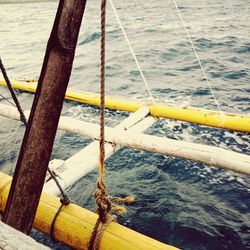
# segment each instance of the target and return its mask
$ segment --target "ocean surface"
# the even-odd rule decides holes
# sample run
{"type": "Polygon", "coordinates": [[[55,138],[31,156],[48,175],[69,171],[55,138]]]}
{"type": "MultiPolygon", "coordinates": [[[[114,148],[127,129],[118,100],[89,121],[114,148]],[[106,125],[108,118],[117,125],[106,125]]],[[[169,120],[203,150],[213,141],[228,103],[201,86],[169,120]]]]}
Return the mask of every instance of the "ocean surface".
{"type": "MultiPolygon", "coordinates": [[[[164,156],[127,148],[123,148],[106,161],[106,178],[110,193],[114,196],[134,195],[137,201],[127,208],[127,214],[119,218],[119,222],[137,231],[163,242],[185,249],[209,250],[235,249],[239,250],[250,249],[250,178],[244,175],[187,160],[164,156]]],[[[179,106],[189,105],[209,109],[218,109],[194,54],[173,2],[169,0],[136,1],[132,0],[122,1],[115,0],[115,5],[145,76],[154,98],[158,101],[179,106]]],[[[176,0],[200,59],[222,111],[244,114],[250,114],[250,0],[176,0]]],[[[57,1],[19,1],[15,4],[0,0],[0,17],[0,55],[11,79],[38,79],[48,38],[51,30],[57,6],[57,1]]],[[[110,6],[108,4],[107,15],[107,29],[106,94],[148,100],[149,96],[110,6]]],[[[79,37],[69,88],[99,92],[100,1],[88,1],[79,37]]],[[[250,135],[246,134],[170,120],[162,119],[145,133],[186,141],[217,146],[250,155],[250,135]]],[[[9,174],[13,173],[24,131],[24,127],[19,123],[0,117],[0,170],[9,174]]],[[[85,137],[67,132],[58,131],[52,157],[58,159],[66,159],[88,144],[91,140],[85,137]]],[[[92,194],[97,176],[97,170],[84,177],[67,191],[72,201],[94,211],[95,206],[92,194]]],[[[66,101],[62,114],[97,123],[99,112],[97,108],[66,101]]],[[[114,126],[129,115],[124,112],[106,111],[106,121],[109,126],[114,126]]],[[[18,92],[18,97],[24,109],[31,108],[34,95],[18,92]]],[[[61,245],[54,244],[44,235],[34,232],[33,236],[39,241],[55,249],[68,249],[61,245]]],[[[1,87],[0,94],[11,100],[7,90],[1,87]]],[[[0,103],[8,103],[1,96],[0,103]]]]}

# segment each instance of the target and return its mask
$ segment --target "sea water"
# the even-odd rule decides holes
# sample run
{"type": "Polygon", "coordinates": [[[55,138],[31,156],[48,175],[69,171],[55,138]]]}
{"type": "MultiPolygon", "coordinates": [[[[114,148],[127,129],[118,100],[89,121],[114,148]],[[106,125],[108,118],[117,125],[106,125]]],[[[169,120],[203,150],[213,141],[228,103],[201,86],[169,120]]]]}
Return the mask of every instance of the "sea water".
{"type": "MultiPolygon", "coordinates": [[[[247,176],[196,162],[154,154],[127,148],[122,148],[106,162],[106,180],[111,195],[116,196],[135,195],[136,202],[127,208],[127,214],[119,218],[119,222],[137,231],[161,241],[185,249],[250,249],[250,180],[247,176]]],[[[172,0],[128,1],[114,1],[120,17],[155,100],[169,104],[180,106],[189,105],[209,109],[218,109],[198,62],[172,0]]],[[[250,114],[250,0],[228,0],[176,0],[177,4],[215,95],[222,111],[244,114],[250,114]]],[[[50,33],[57,7],[57,1],[7,1],[0,1],[0,17],[0,55],[11,79],[38,79],[48,38],[50,33]],[[19,2],[12,5],[5,2],[19,2]]],[[[109,4],[107,8],[106,69],[106,93],[112,95],[149,100],[149,96],[126,42],[109,4]]],[[[100,1],[92,0],[87,3],[80,33],[69,88],[99,92],[100,1]]],[[[205,127],[177,121],[161,119],[146,133],[164,137],[220,147],[250,155],[250,134],[205,127]]],[[[24,127],[19,123],[0,117],[0,170],[9,174],[13,173],[24,131],[24,127]]],[[[52,158],[66,159],[88,144],[91,140],[85,137],[67,132],[58,131],[53,151],[52,158]]],[[[94,211],[95,207],[92,196],[98,172],[92,172],[80,180],[67,191],[72,201],[94,211]]],[[[97,123],[99,112],[97,108],[70,102],[65,102],[62,114],[97,123]]],[[[117,111],[106,111],[106,123],[110,126],[115,126],[129,114],[117,111]]],[[[25,110],[31,107],[34,95],[26,93],[18,93],[18,97],[25,110]]],[[[54,249],[63,249],[63,246],[51,243],[47,237],[38,233],[32,233],[36,239],[54,249]]],[[[0,92],[2,96],[9,97],[7,90],[1,87],[0,92]]],[[[8,102],[1,97],[1,104],[8,102]]]]}

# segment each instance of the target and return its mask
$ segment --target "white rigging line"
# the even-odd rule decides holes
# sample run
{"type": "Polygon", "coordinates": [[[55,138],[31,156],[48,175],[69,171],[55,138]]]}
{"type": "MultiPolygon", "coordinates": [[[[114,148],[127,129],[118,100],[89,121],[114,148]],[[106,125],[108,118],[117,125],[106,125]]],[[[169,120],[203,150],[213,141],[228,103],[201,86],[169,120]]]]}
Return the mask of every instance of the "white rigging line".
{"type": "Polygon", "coordinates": [[[196,50],[190,35],[187,29],[187,27],[183,19],[177,4],[175,0],[173,0],[175,7],[179,15],[180,19],[188,37],[190,43],[194,53],[196,57],[200,67],[203,73],[205,79],[207,83],[213,98],[218,109],[221,115],[224,116],[224,112],[221,110],[220,105],[214,93],[214,92],[210,83],[210,79],[208,78],[202,65],[196,50]]]}
{"type": "Polygon", "coordinates": [[[111,6],[116,18],[119,25],[121,29],[127,43],[129,47],[131,53],[134,59],[139,71],[142,78],[144,82],[145,87],[148,92],[149,95],[153,103],[155,103],[154,98],[152,95],[151,91],[146,80],[143,72],[138,61],[134,51],[126,33],[126,32],[122,24],[118,14],[112,0],[109,0],[109,2],[111,6]]]}

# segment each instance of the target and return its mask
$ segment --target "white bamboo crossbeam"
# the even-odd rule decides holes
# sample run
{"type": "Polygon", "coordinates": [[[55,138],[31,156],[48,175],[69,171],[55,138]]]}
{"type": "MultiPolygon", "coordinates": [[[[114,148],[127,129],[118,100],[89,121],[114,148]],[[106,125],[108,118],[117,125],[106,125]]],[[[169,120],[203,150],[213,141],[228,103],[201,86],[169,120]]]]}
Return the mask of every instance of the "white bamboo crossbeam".
{"type": "MultiPolygon", "coordinates": [[[[246,174],[250,175],[250,156],[216,147],[180,141],[138,133],[127,131],[117,131],[114,129],[106,127],[105,130],[105,138],[107,142],[124,146],[140,149],[151,152],[159,153],[170,156],[179,157],[200,162],[246,174]]],[[[61,117],[59,125],[60,128],[69,131],[86,135],[95,139],[99,139],[99,125],[92,124],[67,117],[61,117]]]]}
{"type": "MultiPolygon", "coordinates": [[[[113,128],[105,127],[105,140],[108,142],[120,145],[143,150],[151,152],[158,153],[170,156],[183,158],[205,163],[211,165],[228,169],[238,172],[250,175],[250,156],[227,150],[217,147],[174,140],[140,133],[136,133],[133,131],[119,131],[119,134],[113,128]]],[[[63,117],[60,121],[63,125],[61,125],[61,129],[85,135],[95,139],[99,139],[99,125],[93,124],[88,124],[88,123],[76,120],[73,123],[72,118],[67,117],[63,117]]]]}
{"type": "MultiPolygon", "coordinates": [[[[87,174],[91,171],[97,168],[99,164],[99,141],[95,141],[90,144],[68,159],[64,161],[60,160],[52,160],[50,163],[50,167],[54,170],[59,173],[60,177],[58,180],[63,189],[65,189],[87,174]]],[[[118,133],[125,130],[127,131],[142,132],[154,124],[156,120],[150,116],[145,118],[149,113],[149,108],[144,107],[136,112],[131,114],[118,125],[113,129],[118,133]]],[[[0,104],[0,115],[9,118],[16,120],[20,120],[20,116],[15,107],[7,106],[9,105],[0,104]]],[[[60,193],[54,181],[50,180],[44,184],[44,191],[53,194],[57,195],[60,193]]],[[[107,159],[120,148],[120,145],[106,143],[105,148],[105,159],[107,159]]],[[[58,127],[60,129],[73,132],[77,132],[72,130],[68,130],[68,124],[79,120],[74,119],[71,121],[67,119],[69,117],[61,117],[58,127]]],[[[26,117],[27,119],[29,115],[29,111],[24,111],[26,117]]],[[[88,126],[91,123],[87,123],[88,126]]]]}
{"type": "MultiPolygon", "coordinates": [[[[95,141],[90,144],[68,159],[61,165],[62,171],[60,171],[60,179],[58,179],[64,188],[65,189],[90,172],[94,170],[98,167],[99,163],[99,141],[95,141]]],[[[134,113],[124,120],[117,126],[113,129],[119,134],[126,129],[129,131],[142,132],[144,131],[155,123],[155,119],[151,117],[148,117],[142,120],[141,119],[145,117],[147,108],[144,108],[138,112],[134,113]],[[141,124],[141,126],[137,126],[133,127],[133,124],[141,124]]],[[[107,159],[118,150],[120,149],[120,145],[107,143],[105,145],[105,160],[107,159]]],[[[51,180],[44,185],[44,191],[48,192],[52,194],[59,194],[59,191],[53,180],[51,180]]],[[[67,131],[67,126],[64,119],[60,120],[58,128],[67,131]]],[[[76,118],[74,121],[68,121],[71,122],[75,122],[76,118]]],[[[76,132],[72,130],[71,132],[76,132]]]]}

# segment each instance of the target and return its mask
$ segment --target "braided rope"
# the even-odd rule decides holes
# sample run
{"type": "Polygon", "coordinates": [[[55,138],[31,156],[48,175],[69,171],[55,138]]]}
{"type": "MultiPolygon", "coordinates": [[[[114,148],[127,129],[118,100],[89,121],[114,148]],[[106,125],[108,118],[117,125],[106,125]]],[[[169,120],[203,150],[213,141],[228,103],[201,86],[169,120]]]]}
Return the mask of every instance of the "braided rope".
{"type": "Polygon", "coordinates": [[[97,211],[99,215],[101,221],[103,224],[106,220],[107,215],[110,211],[112,206],[108,196],[106,185],[104,180],[105,170],[104,159],[105,161],[105,133],[104,129],[105,125],[105,33],[106,11],[106,0],[102,0],[101,5],[101,37],[100,60],[100,131],[99,154],[99,177],[96,184],[97,185],[97,189],[94,194],[97,206],[97,211]]]}
{"type": "Polygon", "coordinates": [[[112,210],[113,211],[120,214],[126,212],[125,208],[116,204],[111,203],[113,202],[120,203],[132,203],[135,199],[131,196],[123,198],[117,197],[113,197],[109,196],[107,188],[105,182],[105,163],[104,165],[105,157],[105,130],[104,132],[105,124],[105,34],[106,12],[106,0],[102,0],[101,5],[101,40],[100,63],[100,132],[99,155],[99,177],[96,183],[96,190],[93,195],[97,206],[97,212],[99,216],[93,229],[88,245],[88,250],[98,250],[100,245],[100,241],[103,233],[105,229],[111,222],[116,220],[116,217],[110,214],[112,210]]]}
{"type": "Polygon", "coordinates": [[[104,141],[105,137],[104,133],[105,119],[105,32],[106,12],[106,0],[102,0],[101,5],[101,46],[100,57],[101,55],[100,64],[101,62],[100,69],[100,145],[100,160],[100,177],[103,178],[104,176],[104,170],[105,148],[104,141]]]}
{"type": "Polygon", "coordinates": [[[105,229],[111,222],[116,220],[117,219],[113,216],[110,216],[105,222],[101,224],[101,221],[99,217],[96,223],[92,233],[91,236],[88,246],[88,249],[91,250],[98,250],[99,248],[102,235],[105,229]]]}
{"type": "Polygon", "coordinates": [[[99,154],[99,177],[96,184],[97,188],[94,193],[94,197],[96,202],[97,208],[97,212],[99,216],[98,220],[97,220],[92,233],[89,241],[88,248],[90,250],[98,249],[99,247],[101,236],[106,227],[112,220],[109,214],[112,208],[112,204],[109,198],[107,189],[104,178],[105,174],[105,167],[104,163],[105,157],[105,134],[104,130],[105,122],[105,33],[106,11],[106,0],[101,0],[101,35],[100,68],[100,131],[99,154]],[[100,226],[101,222],[103,224],[100,226]]]}

